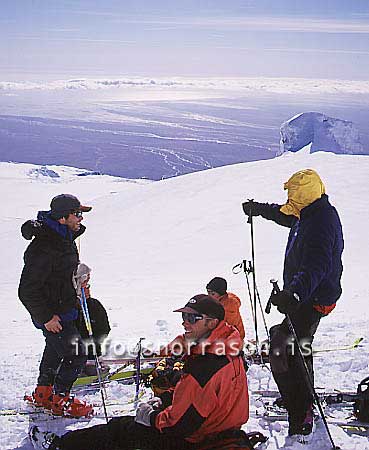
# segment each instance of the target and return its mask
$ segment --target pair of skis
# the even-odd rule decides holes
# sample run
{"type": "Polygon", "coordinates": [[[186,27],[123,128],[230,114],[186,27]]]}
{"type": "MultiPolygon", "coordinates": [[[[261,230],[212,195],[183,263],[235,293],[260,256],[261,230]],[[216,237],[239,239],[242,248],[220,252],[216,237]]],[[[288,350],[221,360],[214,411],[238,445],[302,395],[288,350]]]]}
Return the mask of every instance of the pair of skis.
{"type": "MultiPolygon", "coordinates": [[[[102,382],[106,385],[113,381],[122,382],[128,382],[137,381],[137,369],[124,370],[130,365],[137,363],[137,358],[124,358],[104,359],[103,362],[113,364],[121,364],[114,372],[104,374],[102,382]]],[[[96,391],[99,387],[98,379],[97,375],[78,378],[73,387],[73,391],[81,393],[87,393],[96,391]]],[[[356,392],[338,392],[332,391],[328,392],[318,393],[327,404],[347,402],[356,400],[356,392]]],[[[358,348],[364,339],[361,337],[354,340],[351,344],[329,348],[315,350],[316,353],[351,350],[358,348]]],[[[152,367],[140,368],[140,374],[144,376],[152,371],[155,365],[162,357],[155,356],[147,358],[142,357],[140,362],[152,364],[152,367]]],[[[30,413],[29,411],[20,409],[0,409],[0,416],[17,414],[26,415],[30,413]]],[[[254,391],[253,394],[268,397],[280,397],[278,391],[267,391],[254,391]]],[[[251,362],[257,363],[257,360],[251,362]]]]}
{"type": "MultiPolygon", "coordinates": [[[[318,393],[321,403],[332,409],[339,407],[343,408],[350,407],[351,411],[345,419],[339,418],[341,419],[329,415],[326,417],[328,424],[339,426],[342,429],[349,434],[369,435],[369,423],[361,421],[356,419],[352,412],[352,406],[354,401],[358,398],[358,394],[353,392],[342,392],[328,391],[318,393]]],[[[258,401],[262,403],[262,407],[253,412],[254,416],[271,422],[280,421],[285,421],[288,419],[286,410],[282,407],[275,405],[274,399],[280,397],[279,391],[265,391],[260,390],[251,393],[256,396],[258,401]]]]}
{"type": "MultiPolygon", "coordinates": [[[[28,403],[27,407],[23,408],[5,409],[0,409],[0,416],[26,416],[33,421],[52,421],[61,419],[64,420],[68,420],[80,422],[89,421],[95,418],[105,419],[105,412],[101,410],[103,407],[102,403],[93,403],[92,405],[97,412],[94,413],[85,417],[75,417],[68,415],[55,415],[51,413],[51,411],[45,408],[36,406],[32,403],[28,403]]],[[[132,414],[135,410],[135,404],[144,394],[145,392],[142,388],[137,395],[123,402],[115,399],[105,401],[105,405],[109,410],[108,416],[111,418],[117,416],[132,414]]]]}
{"type": "MultiPolygon", "coordinates": [[[[102,381],[104,385],[108,384],[112,381],[124,382],[132,379],[136,377],[137,372],[136,368],[132,369],[127,369],[131,362],[127,363],[129,364],[124,364],[117,369],[110,373],[104,374],[102,381]]],[[[85,377],[79,377],[74,384],[72,389],[74,392],[78,391],[87,390],[91,387],[95,387],[98,382],[97,376],[87,376],[85,377]]],[[[150,367],[141,368],[140,373],[144,375],[150,373],[153,369],[155,365],[149,366],[150,367]]]]}

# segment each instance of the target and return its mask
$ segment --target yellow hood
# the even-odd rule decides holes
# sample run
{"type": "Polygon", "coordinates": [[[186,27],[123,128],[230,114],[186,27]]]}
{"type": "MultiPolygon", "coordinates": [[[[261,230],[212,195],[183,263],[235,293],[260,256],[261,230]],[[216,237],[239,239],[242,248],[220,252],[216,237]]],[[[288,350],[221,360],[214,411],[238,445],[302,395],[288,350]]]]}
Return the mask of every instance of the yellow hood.
{"type": "Polygon", "coordinates": [[[293,215],[300,219],[300,211],[321,197],[325,192],[325,187],[320,177],[317,172],[311,169],[305,169],[294,173],[284,185],[284,189],[288,191],[288,201],[280,209],[281,212],[287,215],[293,215]]]}

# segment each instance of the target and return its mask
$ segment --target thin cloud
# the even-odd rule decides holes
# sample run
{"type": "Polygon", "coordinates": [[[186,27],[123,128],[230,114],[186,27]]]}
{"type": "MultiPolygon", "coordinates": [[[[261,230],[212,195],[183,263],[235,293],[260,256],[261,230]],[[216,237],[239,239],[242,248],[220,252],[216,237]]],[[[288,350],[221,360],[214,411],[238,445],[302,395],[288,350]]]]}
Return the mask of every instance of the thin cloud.
{"type": "Polygon", "coordinates": [[[75,33],[81,31],[78,29],[71,29],[64,28],[66,29],[60,28],[61,29],[54,28],[50,29],[44,30],[49,33],[53,32],[58,33],[75,33]]]}
{"type": "Polygon", "coordinates": [[[221,46],[216,46],[212,49],[226,50],[249,51],[264,51],[279,52],[304,53],[339,54],[365,55],[369,55],[369,51],[361,50],[337,49],[327,49],[305,48],[294,48],[290,47],[282,48],[259,48],[243,47],[221,46]]]}
{"type": "Polygon", "coordinates": [[[216,29],[236,29],[256,31],[275,31],[329,33],[352,33],[369,34],[369,21],[324,19],[300,17],[265,17],[261,16],[229,17],[180,18],[172,17],[163,17],[146,19],[134,17],[128,18],[122,15],[109,13],[103,13],[103,15],[112,17],[112,22],[117,23],[158,26],[158,27],[195,28],[201,29],[205,28],[216,29]]]}
{"type": "Polygon", "coordinates": [[[253,15],[229,17],[219,16],[205,17],[189,17],[169,16],[145,17],[144,14],[140,17],[121,13],[84,10],[69,10],[68,14],[82,15],[86,16],[103,17],[109,19],[113,23],[120,23],[138,25],[149,25],[163,27],[164,31],[166,27],[185,28],[196,28],[235,29],[245,29],[257,31],[275,31],[329,33],[348,33],[369,34],[369,13],[356,13],[351,16],[362,20],[348,20],[326,19],[301,16],[284,16],[278,17],[253,15]]]}
{"type": "Polygon", "coordinates": [[[265,48],[264,50],[268,51],[289,52],[293,52],[304,53],[302,52],[311,53],[318,53],[325,54],[323,53],[334,54],[341,54],[364,55],[369,55],[369,51],[359,50],[336,49],[324,49],[296,48],[265,48]]]}
{"type": "Polygon", "coordinates": [[[368,19],[369,17],[369,12],[363,12],[359,13],[353,13],[352,16],[357,18],[361,18],[368,19]]]}
{"type": "Polygon", "coordinates": [[[95,16],[100,17],[98,16],[105,17],[125,17],[125,15],[121,13],[109,12],[96,11],[88,10],[67,10],[69,11],[63,10],[55,10],[55,12],[64,12],[62,13],[68,12],[68,14],[82,15],[84,16],[88,15],[89,16],[95,16]]]}
{"type": "MultiPolygon", "coordinates": [[[[124,44],[133,45],[138,43],[135,41],[130,41],[115,39],[98,39],[70,37],[71,38],[59,37],[61,38],[55,37],[49,37],[48,35],[47,39],[48,41],[59,42],[73,42],[96,43],[105,43],[124,44]]],[[[45,41],[46,37],[44,36],[15,36],[10,39],[19,40],[36,40],[45,41]]]]}

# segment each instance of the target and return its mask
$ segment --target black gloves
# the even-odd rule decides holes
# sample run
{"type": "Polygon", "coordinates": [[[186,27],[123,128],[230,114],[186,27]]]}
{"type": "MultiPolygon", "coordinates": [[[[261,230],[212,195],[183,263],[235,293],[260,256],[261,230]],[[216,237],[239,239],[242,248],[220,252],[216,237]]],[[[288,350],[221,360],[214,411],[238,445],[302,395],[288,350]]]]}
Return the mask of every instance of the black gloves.
{"type": "Polygon", "coordinates": [[[299,303],[298,299],[294,295],[294,294],[287,290],[283,290],[273,295],[271,301],[273,305],[277,306],[278,311],[283,314],[287,314],[290,315],[294,313],[299,303]]]}
{"type": "Polygon", "coordinates": [[[42,227],[42,223],[36,220],[27,220],[21,227],[21,233],[23,237],[27,240],[31,240],[34,236],[36,236],[38,232],[41,228],[42,227]]]}
{"type": "Polygon", "coordinates": [[[261,209],[263,205],[263,203],[253,202],[255,201],[249,200],[246,202],[242,203],[242,207],[245,214],[246,215],[250,217],[251,216],[257,216],[261,214],[261,209]]]}

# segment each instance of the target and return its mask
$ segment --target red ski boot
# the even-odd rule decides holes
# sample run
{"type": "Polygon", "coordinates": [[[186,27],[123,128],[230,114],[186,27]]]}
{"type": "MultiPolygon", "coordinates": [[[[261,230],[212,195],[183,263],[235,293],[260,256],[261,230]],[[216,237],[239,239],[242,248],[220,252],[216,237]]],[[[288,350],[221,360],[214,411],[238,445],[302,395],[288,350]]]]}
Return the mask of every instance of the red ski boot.
{"type": "Polygon", "coordinates": [[[51,401],[53,394],[53,390],[52,386],[37,386],[32,394],[33,395],[26,395],[24,396],[24,400],[28,402],[33,404],[38,407],[43,407],[47,409],[51,409],[51,401]]]}
{"type": "Polygon", "coordinates": [[[68,416],[77,418],[80,417],[87,417],[92,416],[93,412],[93,406],[86,403],[75,398],[68,393],[66,394],[61,393],[59,394],[54,394],[52,398],[51,405],[51,411],[54,415],[63,416],[68,416]]]}

